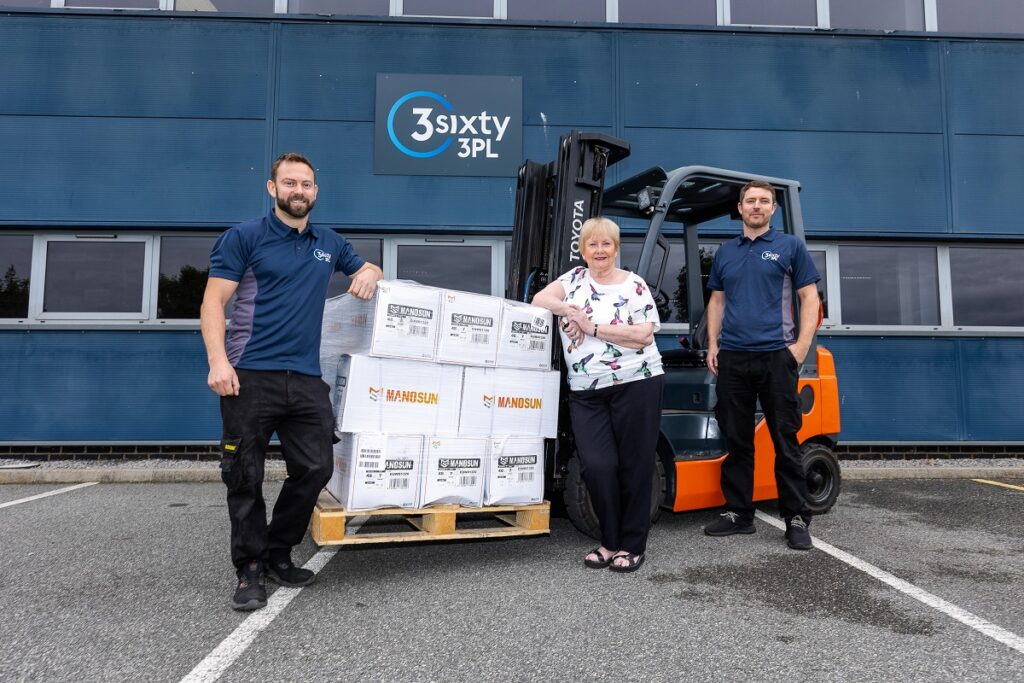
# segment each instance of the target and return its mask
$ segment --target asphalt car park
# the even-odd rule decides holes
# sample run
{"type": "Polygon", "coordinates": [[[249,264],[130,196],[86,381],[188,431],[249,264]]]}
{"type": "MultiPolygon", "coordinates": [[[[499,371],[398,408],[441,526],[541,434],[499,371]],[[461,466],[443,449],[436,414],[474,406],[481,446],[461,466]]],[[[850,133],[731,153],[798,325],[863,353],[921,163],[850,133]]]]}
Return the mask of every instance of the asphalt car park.
{"type": "MultiPolygon", "coordinates": [[[[837,507],[811,525],[819,547],[806,553],[787,549],[770,505],[761,509],[755,535],[714,540],[700,531],[716,512],[665,514],[652,530],[645,566],[632,576],[586,569],[580,559],[595,544],[562,519],[553,519],[550,537],[318,549],[308,538],[296,551],[296,562],[322,565],[317,583],[305,589],[274,589],[269,606],[248,616],[228,608],[234,578],[227,555],[228,522],[220,484],[97,484],[18,502],[68,485],[0,485],[0,680],[439,680],[695,680],[741,678],[759,680],[1024,680],[1024,576],[1024,479],[1000,478],[1011,488],[968,480],[847,481],[837,507]]],[[[268,498],[274,498],[280,484],[267,485],[268,498]]]]}

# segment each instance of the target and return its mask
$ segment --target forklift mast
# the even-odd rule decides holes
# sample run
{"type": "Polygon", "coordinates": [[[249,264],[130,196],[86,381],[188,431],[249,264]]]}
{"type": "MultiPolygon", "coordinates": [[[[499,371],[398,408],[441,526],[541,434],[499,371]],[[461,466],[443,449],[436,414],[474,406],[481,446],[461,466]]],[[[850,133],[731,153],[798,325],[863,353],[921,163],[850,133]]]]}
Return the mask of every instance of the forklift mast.
{"type": "Polygon", "coordinates": [[[543,164],[528,160],[519,168],[512,240],[510,271],[507,276],[505,296],[509,299],[527,302],[551,281],[572,268],[583,264],[579,246],[579,232],[583,222],[601,213],[605,177],[608,167],[629,156],[629,143],[608,135],[573,131],[560,139],[558,156],[554,161],[543,164]]]}

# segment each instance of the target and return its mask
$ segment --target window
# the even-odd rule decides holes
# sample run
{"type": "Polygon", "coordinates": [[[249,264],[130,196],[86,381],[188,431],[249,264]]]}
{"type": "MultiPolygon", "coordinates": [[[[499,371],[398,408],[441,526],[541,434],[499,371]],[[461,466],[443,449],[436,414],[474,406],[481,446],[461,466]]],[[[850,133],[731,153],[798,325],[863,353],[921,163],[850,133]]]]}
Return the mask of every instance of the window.
{"type": "Polygon", "coordinates": [[[975,0],[969,3],[962,0],[936,0],[937,26],[939,31],[948,32],[1017,33],[1024,33],[1024,4],[1019,0],[975,0]]]}
{"type": "MultiPolygon", "coordinates": [[[[382,266],[383,262],[382,255],[382,241],[378,239],[356,238],[349,238],[348,240],[358,255],[365,260],[378,266],[382,266]]],[[[327,297],[330,298],[346,293],[351,283],[351,279],[341,271],[336,271],[330,280],[327,297]]]]}
{"type": "Polygon", "coordinates": [[[209,257],[216,240],[215,236],[162,236],[160,240],[160,266],[157,290],[157,317],[165,319],[198,319],[209,271],[209,257]]]}
{"type": "Polygon", "coordinates": [[[817,15],[816,0],[727,0],[729,15],[726,23],[744,25],[807,26],[816,26],[818,22],[817,15]]]}
{"type": "Polygon", "coordinates": [[[885,246],[841,246],[839,251],[842,309],[842,323],[848,325],[936,325],[940,324],[939,307],[937,256],[935,247],[885,246]]]}
{"type": "Polygon", "coordinates": [[[472,244],[467,241],[456,243],[397,243],[396,274],[397,279],[413,280],[422,284],[485,294],[500,293],[502,288],[495,281],[494,254],[491,244],[472,244]]]}
{"type": "Polygon", "coordinates": [[[1024,326],[1024,248],[949,247],[954,324],[960,326],[1024,326]]]}
{"type": "Polygon", "coordinates": [[[0,0],[0,7],[5,8],[51,8],[51,0],[0,0]]]}
{"type": "Polygon", "coordinates": [[[511,20],[548,20],[602,22],[606,20],[607,14],[607,0],[507,0],[507,18],[511,20]]]}
{"type": "Polygon", "coordinates": [[[831,28],[840,28],[877,30],[923,31],[925,27],[924,0],[831,0],[829,7],[830,15],[829,19],[831,28]]]}
{"type": "Polygon", "coordinates": [[[817,287],[822,306],[822,315],[823,319],[829,319],[827,291],[827,255],[825,251],[819,250],[809,249],[809,253],[816,269],[821,278],[817,283],[817,287]]]}
{"type": "Polygon", "coordinates": [[[287,9],[289,14],[325,14],[348,15],[387,16],[390,11],[390,0],[289,0],[287,9]]]}
{"type": "MultiPolygon", "coordinates": [[[[660,294],[655,300],[659,305],[659,314],[662,324],[684,324],[689,322],[687,299],[686,268],[685,249],[681,237],[669,238],[670,247],[660,294]]],[[[637,270],[643,239],[640,237],[623,238],[620,253],[620,267],[633,271],[637,270]]],[[[701,279],[704,286],[704,301],[706,306],[711,294],[706,287],[711,267],[718,244],[700,244],[701,268],[701,279]]],[[[664,255],[658,248],[652,260],[652,267],[659,268],[664,255]]],[[[658,272],[649,272],[643,277],[653,289],[657,279],[658,272]]],[[[659,292],[652,292],[658,296],[659,292]]]]}
{"type": "Polygon", "coordinates": [[[619,22],[712,25],[717,25],[717,15],[716,0],[688,0],[684,2],[677,0],[619,0],[618,13],[619,22]]]}
{"type": "Polygon", "coordinates": [[[404,0],[402,14],[408,16],[437,16],[460,17],[482,17],[493,18],[495,14],[495,3],[491,0],[404,0]]]}
{"type": "Polygon", "coordinates": [[[2,234],[0,238],[0,276],[0,318],[23,318],[28,316],[29,306],[29,292],[33,239],[32,235],[14,235],[2,234]]]}
{"type": "Polygon", "coordinates": [[[160,9],[160,4],[159,0],[65,0],[64,6],[70,8],[96,8],[119,9],[160,9]]]}
{"type": "Polygon", "coordinates": [[[246,13],[261,13],[272,14],[275,10],[274,0],[175,0],[174,9],[180,11],[200,11],[246,13]]]}
{"type": "Polygon", "coordinates": [[[45,272],[40,317],[55,318],[97,317],[112,318],[146,318],[149,312],[149,288],[145,275],[151,241],[148,237],[92,238],[71,238],[52,238],[46,241],[44,258],[45,272]]]}

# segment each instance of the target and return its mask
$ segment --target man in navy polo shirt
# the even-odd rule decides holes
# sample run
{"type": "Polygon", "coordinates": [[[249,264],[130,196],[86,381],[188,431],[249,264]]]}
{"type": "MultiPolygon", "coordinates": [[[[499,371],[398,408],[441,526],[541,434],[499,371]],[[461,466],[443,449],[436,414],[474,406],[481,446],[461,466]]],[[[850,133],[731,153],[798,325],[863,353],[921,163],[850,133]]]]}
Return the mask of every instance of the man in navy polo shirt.
{"type": "Polygon", "coordinates": [[[266,605],[265,574],[284,587],[306,586],[315,580],[314,572],[294,566],[290,551],[303,537],[318,496],[332,474],[333,421],[328,386],[321,378],[319,355],[322,316],[329,280],[339,270],[352,277],[349,293],[363,299],[372,298],[382,270],[358,257],[349,242],[332,230],[307,222],[318,193],[312,164],[302,155],[288,152],[274,161],[266,188],[276,204],[265,217],[238,224],[221,235],[212,250],[209,278],[201,310],[201,326],[209,363],[208,386],[219,395],[223,425],[221,465],[231,523],[231,554],[239,581],[231,603],[238,610],[254,610],[266,605]],[[278,433],[288,474],[273,510],[272,520],[268,526],[262,490],[266,449],[273,432],[278,433]],[[232,295],[236,295],[231,327],[225,336],[225,307],[232,295]]]}
{"type": "Polygon", "coordinates": [[[786,538],[790,548],[804,550],[812,548],[806,483],[797,435],[802,423],[797,390],[799,366],[808,353],[818,321],[819,299],[815,283],[820,279],[802,239],[772,230],[769,222],[776,208],[774,188],[766,182],[754,181],[741,188],[738,207],[744,234],[723,244],[716,252],[708,284],[711,294],[707,309],[708,367],[718,376],[716,416],[728,449],[721,471],[721,485],[727,506],[720,518],[703,529],[710,537],[753,533],[753,494],[755,410],[759,399],[776,453],[775,469],[780,511],[786,522],[786,538]],[[798,329],[793,317],[793,291],[801,303],[798,329]]]}

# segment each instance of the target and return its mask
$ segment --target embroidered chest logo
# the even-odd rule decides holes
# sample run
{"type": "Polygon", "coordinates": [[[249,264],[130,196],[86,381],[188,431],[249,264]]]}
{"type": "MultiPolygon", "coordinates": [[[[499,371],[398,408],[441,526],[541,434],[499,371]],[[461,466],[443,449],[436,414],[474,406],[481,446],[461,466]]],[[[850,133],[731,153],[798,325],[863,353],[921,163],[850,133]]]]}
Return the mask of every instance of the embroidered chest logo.
{"type": "Polygon", "coordinates": [[[332,255],[331,254],[320,249],[315,249],[312,255],[318,260],[323,262],[330,263],[332,255]]]}
{"type": "Polygon", "coordinates": [[[780,254],[769,251],[764,251],[761,255],[762,260],[771,261],[778,261],[780,257],[780,254]]]}

